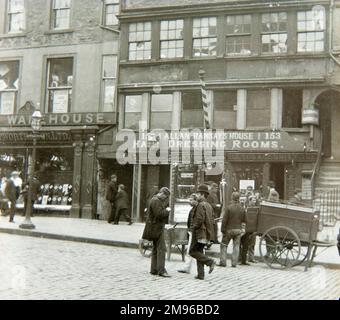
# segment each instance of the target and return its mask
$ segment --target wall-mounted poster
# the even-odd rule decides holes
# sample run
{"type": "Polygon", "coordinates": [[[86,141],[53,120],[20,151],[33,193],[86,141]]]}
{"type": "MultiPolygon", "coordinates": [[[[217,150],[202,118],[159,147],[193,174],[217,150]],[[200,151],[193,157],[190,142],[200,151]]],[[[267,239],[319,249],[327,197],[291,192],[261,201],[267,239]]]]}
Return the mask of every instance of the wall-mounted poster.
{"type": "Polygon", "coordinates": [[[3,115],[7,115],[14,114],[15,96],[15,92],[4,92],[1,94],[0,105],[0,113],[3,115]]]}
{"type": "Polygon", "coordinates": [[[247,187],[250,186],[254,189],[253,190],[255,189],[255,180],[240,180],[239,184],[240,188],[238,189],[243,190],[247,190],[247,187]]]}
{"type": "Polygon", "coordinates": [[[67,113],[68,111],[68,97],[69,91],[67,90],[55,90],[53,94],[53,113],[67,113]]]}

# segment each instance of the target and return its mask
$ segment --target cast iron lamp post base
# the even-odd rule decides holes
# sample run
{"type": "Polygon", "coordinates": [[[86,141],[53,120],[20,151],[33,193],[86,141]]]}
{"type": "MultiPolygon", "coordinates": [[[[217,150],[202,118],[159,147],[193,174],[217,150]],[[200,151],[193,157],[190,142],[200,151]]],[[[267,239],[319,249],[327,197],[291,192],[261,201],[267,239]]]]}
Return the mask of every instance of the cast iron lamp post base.
{"type": "Polygon", "coordinates": [[[19,225],[19,228],[24,229],[28,229],[30,230],[35,229],[35,225],[31,222],[31,220],[26,218],[23,223],[19,225]]]}

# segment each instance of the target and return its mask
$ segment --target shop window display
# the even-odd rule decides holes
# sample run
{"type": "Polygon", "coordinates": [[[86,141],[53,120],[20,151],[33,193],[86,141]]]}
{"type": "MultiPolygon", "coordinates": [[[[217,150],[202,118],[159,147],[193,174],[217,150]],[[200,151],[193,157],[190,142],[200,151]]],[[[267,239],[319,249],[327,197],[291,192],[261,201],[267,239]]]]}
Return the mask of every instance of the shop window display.
{"type": "Polygon", "coordinates": [[[190,197],[192,193],[196,192],[198,177],[198,173],[197,168],[196,166],[188,165],[183,165],[178,167],[176,181],[176,202],[187,202],[190,197]]]}

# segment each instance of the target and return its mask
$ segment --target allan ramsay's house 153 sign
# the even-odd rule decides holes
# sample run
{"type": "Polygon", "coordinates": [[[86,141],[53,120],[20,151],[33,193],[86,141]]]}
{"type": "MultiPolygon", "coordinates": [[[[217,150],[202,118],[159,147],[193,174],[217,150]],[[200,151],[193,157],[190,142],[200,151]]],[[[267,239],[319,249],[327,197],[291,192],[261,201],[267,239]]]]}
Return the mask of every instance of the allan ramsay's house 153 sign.
{"type": "Polygon", "coordinates": [[[121,131],[117,133],[117,141],[119,145],[116,156],[118,161],[122,164],[130,163],[131,164],[139,163],[144,164],[168,164],[172,162],[189,163],[187,162],[202,163],[202,161],[211,163],[216,162],[220,163],[224,161],[224,151],[231,151],[258,152],[303,152],[304,145],[304,141],[295,137],[290,136],[287,132],[281,131],[239,131],[235,132],[220,130],[196,130],[184,130],[167,132],[163,130],[154,130],[150,132],[142,131],[138,133],[128,130],[121,131]]]}

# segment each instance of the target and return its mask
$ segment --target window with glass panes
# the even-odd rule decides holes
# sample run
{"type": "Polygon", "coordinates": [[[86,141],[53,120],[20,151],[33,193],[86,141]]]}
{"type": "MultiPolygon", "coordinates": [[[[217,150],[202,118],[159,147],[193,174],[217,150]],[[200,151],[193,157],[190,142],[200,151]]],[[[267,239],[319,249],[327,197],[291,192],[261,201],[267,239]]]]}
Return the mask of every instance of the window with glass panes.
{"type": "Polygon", "coordinates": [[[71,111],[72,99],[73,75],[73,57],[68,57],[66,58],[60,58],[48,59],[48,82],[47,86],[48,104],[48,112],[57,113],[66,113],[71,111]]]}
{"type": "Polygon", "coordinates": [[[0,114],[3,115],[14,114],[17,108],[17,98],[19,86],[19,61],[0,61],[0,114]]]}
{"type": "Polygon", "coordinates": [[[8,17],[8,26],[7,28],[9,33],[22,32],[25,28],[25,13],[24,0],[8,0],[8,11],[7,9],[8,17]]]}
{"type": "Polygon", "coordinates": [[[271,111],[271,92],[268,88],[263,90],[247,90],[247,115],[246,119],[247,123],[247,128],[256,127],[266,128],[270,127],[271,111]]]}
{"type": "Polygon", "coordinates": [[[171,130],[172,117],[173,101],[173,94],[153,94],[151,98],[151,110],[150,129],[160,129],[171,130]]]}
{"type": "Polygon", "coordinates": [[[167,20],[161,21],[160,40],[160,55],[161,59],[170,58],[179,58],[183,57],[184,46],[183,33],[183,25],[184,23],[182,19],[176,20],[167,20]]]}
{"type": "Polygon", "coordinates": [[[287,53],[287,12],[281,12],[279,13],[272,13],[262,14],[262,32],[261,36],[262,42],[262,53],[287,53]]]}
{"type": "Polygon", "coordinates": [[[128,95],[126,96],[125,97],[125,111],[124,128],[136,130],[140,129],[139,128],[139,122],[141,121],[142,111],[142,95],[128,95]]]}
{"type": "Polygon", "coordinates": [[[227,35],[226,42],[226,53],[229,55],[240,55],[245,54],[243,55],[251,54],[251,15],[236,15],[232,16],[226,16],[226,31],[227,35]]]}
{"type": "Polygon", "coordinates": [[[215,56],[217,52],[217,21],[216,17],[205,17],[203,18],[197,18],[193,19],[193,56],[198,57],[215,56]]]}
{"type": "Polygon", "coordinates": [[[181,127],[184,128],[203,128],[203,123],[204,115],[201,96],[201,91],[189,91],[182,93],[182,104],[181,127]]]}
{"type": "Polygon", "coordinates": [[[139,22],[137,23],[131,23],[129,26],[129,60],[146,60],[151,59],[151,22],[139,22]]]}
{"type": "Polygon", "coordinates": [[[214,99],[213,97],[214,105],[214,128],[219,129],[236,129],[236,111],[235,107],[237,104],[237,91],[235,90],[225,91],[219,90],[214,92],[214,99]]]}
{"type": "Polygon", "coordinates": [[[52,0],[53,5],[52,8],[52,28],[55,29],[66,29],[70,27],[70,18],[71,4],[71,0],[52,0]]]}
{"type": "Polygon", "coordinates": [[[115,108],[115,103],[116,81],[117,58],[118,56],[112,55],[103,56],[102,77],[102,110],[105,112],[113,112],[115,108]]]}
{"type": "Polygon", "coordinates": [[[297,49],[298,52],[320,52],[324,51],[325,25],[325,10],[321,7],[316,10],[297,12],[297,30],[298,32],[297,49]]]}
{"type": "Polygon", "coordinates": [[[118,21],[117,16],[119,13],[119,8],[120,10],[119,4],[119,0],[104,0],[104,16],[103,14],[104,20],[104,25],[107,26],[118,25],[118,21]]]}

